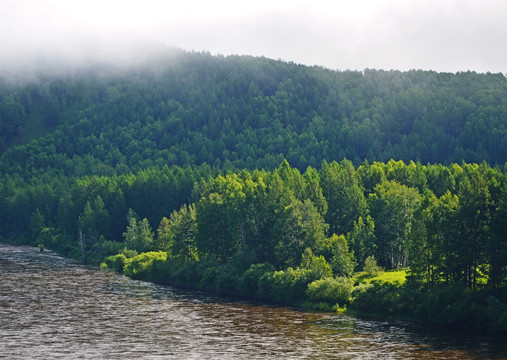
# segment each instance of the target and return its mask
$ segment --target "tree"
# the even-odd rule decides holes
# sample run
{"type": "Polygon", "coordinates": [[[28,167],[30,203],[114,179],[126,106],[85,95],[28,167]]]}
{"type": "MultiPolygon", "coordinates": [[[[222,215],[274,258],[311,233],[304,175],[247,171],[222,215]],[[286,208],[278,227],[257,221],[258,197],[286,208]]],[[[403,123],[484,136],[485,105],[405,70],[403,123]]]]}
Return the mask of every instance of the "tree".
{"type": "Polygon", "coordinates": [[[376,252],[375,224],[373,218],[369,215],[367,215],[364,221],[361,216],[354,222],[354,226],[351,232],[346,235],[352,251],[353,251],[358,264],[363,264],[365,260],[368,256],[373,256],[376,252]]]}
{"type": "Polygon", "coordinates": [[[321,180],[318,172],[312,167],[308,167],[306,171],[303,176],[305,183],[305,190],[304,199],[310,199],[317,208],[319,212],[322,216],[326,215],[328,209],[328,205],[326,199],[323,194],[322,188],[320,184],[321,180]]]}
{"type": "Polygon", "coordinates": [[[286,206],[275,225],[274,232],[277,236],[278,241],[275,249],[276,263],[280,268],[289,267],[296,267],[299,265],[303,251],[307,248],[314,248],[323,241],[327,227],[322,216],[310,200],[306,200],[302,202],[298,200],[294,200],[292,204],[286,206]]]}
{"type": "Polygon", "coordinates": [[[333,274],[336,276],[341,276],[350,277],[353,273],[356,263],[353,253],[349,251],[349,247],[346,238],[342,235],[338,236],[334,234],[328,241],[328,246],[331,253],[330,263],[333,270],[333,274]]]}
{"type": "Polygon", "coordinates": [[[500,192],[496,204],[495,212],[492,216],[491,235],[488,240],[486,251],[488,263],[490,264],[488,285],[498,288],[504,280],[504,284],[507,279],[507,195],[507,180],[504,176],[503,182],[500,186],[500,192]]]}
{"type": "Polygon", "coordinates": [[[317,279],[331,277],[333,276],[333,270],[326,260],[322,255],[318,256],[314,255],[310,248],[306,248],[302,255],[301,263],[299,268],[310,270],[313,276],[317,279]]]}
{"type": "Polygon", "coordinates": [[[196,208],[195,204],[188,205],[183,205],[178,211],[174,210],[171,214],[169,222],[170,235],[172,240],[171,245],[171,251],[173,256],[187,260],[185,261],[197,260],[197,251],[195,242],[196,240],[197,225],[196,216],[196,208]]]}
{"type": "Polygon", "coordinates": [[[149,222],[145,217],[142,221],[137,221],[135,217],[131,217],[126,231],[123,235],[125,240],[125,245],[128,249],[132,250],[136,250],[138,253],[145,252],[152,250],[153,244],[153,234],[149,222]]]}
{"type": "Polygon", "coordinates": [[[352,230],[354,222],[361,216],[366,216],[367,204],[362,190],[359,185],[352,162],[344,160],[339,164],[335,162],[328,164],[324,161],[320,173],[322,190],[328,204],[328,210],[326,216],[326,221],[329,225],[329,233],[344,234],[352,230]]]}
{"type": "Polygon", "coordinates": [[[154,241],[154,251],[163,251],[167,252],[171,248],[172,238],[169,219],[163,217],[157,229],[157,235],[154,241]]]}
{"type": "Polygon", "coordinates": [[[382,270],[377,264],[375,257],[373,255],[367,257],[364,262],[364,266],[363,268],[367,275],[371,277],[375,276],[382,270]]]}
{"type": "Polygon", "coordinates": [[[244,241],[244,237],[240,225],[241,224],[238,210],[245,197],[241,184],[238,180],[237,175],[227,177],[219,176],[208,184],[208,188],[201,198],[197,206],[197,229],[196,244],[201,257],[211,257],[220,262],[225,262],[232,257],[235,252],[240,249],[244,241]]]}
{"type": "Polygon", "coordinates": [[[32,214],[30,218],[30,226],[29,224],[30,231],[29,235],[32,242],[36,241],[41,231],[45,226],[45,222],[44,217],[38,208],[32,213],[32,214]]]}
{"type": "Polygon", "coordinates": [[[100,236],[108,234],[109,224],[109,214],[101,197],[99,195],[91,202],[87,201],[85,206],[81,214],[78,219],[78,223],[79,229],[81,229],[85,237],[88,241],[88,246],[98,243],[100,236]]]}
{"type": "Polygon", "coordinates": [[[490,206],[490,194],[484,176],[478,170],[473,172],[471,176],[461,181],[459,185],[458,196],[460,200],[460,205],[456,214],[457,217],[455,233],[457,242],[455,243],[457,252],[461,261],[456,270],[457,279],[464,281],[468,287],[474,289],[476,288],[479,266],[485,262],[485,248],[489,235],[489,230],[491,221],[490,206]]]}
{"type": "Polygon", "coordinates": [[[441,277],[443,256],[442,249],[444,240],[447,236],[447,231],[446,227],[449,225],[446,221],[449,217],[449,213],[454,208],[455,200],[451,194],[447,192],[446,196],[439,199],[435,196],[431,190],[426,190],[424,193],[420,203],[414,213],[414,223],[409,244],[410,258],[410,270],[412,275],[416,276],[419,280],[423,280],[429,283],[433,283],[441,277]]]}
{"type": "Polygon", "coordinates": [[[409,241],[411,234],[414,221],[414,213],[420,201],[420,195],[417,189],[411,188],[393,181],[388,181],[375,187],[375,193],[370,195],[369,199],[371,211],[376,224],[377,252],[377,258],[382,266],[390,268],[407,267],[409,258],[409,241]]]}

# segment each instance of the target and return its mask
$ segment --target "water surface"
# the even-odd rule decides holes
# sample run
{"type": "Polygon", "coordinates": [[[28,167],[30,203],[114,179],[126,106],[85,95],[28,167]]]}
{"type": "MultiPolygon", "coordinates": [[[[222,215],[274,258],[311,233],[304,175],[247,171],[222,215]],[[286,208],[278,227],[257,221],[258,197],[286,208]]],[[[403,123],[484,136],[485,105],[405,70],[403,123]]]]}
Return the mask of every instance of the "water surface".
{"type": "Polygon", "coordinates": [[[34,248],[0,244],[0,358],[17,359],[66,359],[70,358],[103,359],[262,359],[496,359],[507,358],[507,345],[502,337],[462,334],[400,322],[391,322],[361,319],[342,315],[302,312],[292,309],[241,302],[200,292],[182,290],[129,279],[121,275],[83,266],[50,253],[40,253],[34,248]]]}

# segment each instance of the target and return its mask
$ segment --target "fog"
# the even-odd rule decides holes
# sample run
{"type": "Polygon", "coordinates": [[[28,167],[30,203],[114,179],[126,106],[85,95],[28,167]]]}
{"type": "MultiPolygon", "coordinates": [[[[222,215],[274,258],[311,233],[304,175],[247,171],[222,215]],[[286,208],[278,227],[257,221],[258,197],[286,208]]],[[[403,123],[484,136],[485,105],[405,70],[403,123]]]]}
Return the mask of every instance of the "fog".
{"type": "Polygon", "coordinates": [[[235,1],[181,1],[176,3],[158,0],[86,0],[0,0],[0,71],[4,72],[26,70],[45,63],[79,65],[90,62],[127,62],[150,54],[153,48],[175,47],[187,50],[208,51],[214,54],[242,54],[266,57],[342,70],[350,69],[361,70],[366,68],[407,70],[418,69],[453,72],[470,70],[480,72],[507,72],[507,48],[504,43],[507,36],[507,0],[418,0],[292,1],[288,2],[266,1],[245,2],[235,1]]]}

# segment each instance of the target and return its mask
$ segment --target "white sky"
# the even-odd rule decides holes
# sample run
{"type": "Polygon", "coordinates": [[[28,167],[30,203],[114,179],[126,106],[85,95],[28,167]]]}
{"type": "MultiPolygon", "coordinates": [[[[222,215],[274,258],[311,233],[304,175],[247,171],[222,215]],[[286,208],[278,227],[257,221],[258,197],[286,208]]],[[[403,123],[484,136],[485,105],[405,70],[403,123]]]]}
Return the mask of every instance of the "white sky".
{"type": "Polygon", "coordinates": [[[67,59],[123,56],[135,48],[132,44],[164,44],[190,50],[205,50],[215,54],[247,54],[342,70],[371,68],[382,69],[421,69],[453,72],[471,70],[481,72],[507,72],[507,0],[343,0],[275,1],[182,0],[176,1],[148,0],[0,0],[0,64],[22,64],[32,57],[54,55],[67,59]]]}

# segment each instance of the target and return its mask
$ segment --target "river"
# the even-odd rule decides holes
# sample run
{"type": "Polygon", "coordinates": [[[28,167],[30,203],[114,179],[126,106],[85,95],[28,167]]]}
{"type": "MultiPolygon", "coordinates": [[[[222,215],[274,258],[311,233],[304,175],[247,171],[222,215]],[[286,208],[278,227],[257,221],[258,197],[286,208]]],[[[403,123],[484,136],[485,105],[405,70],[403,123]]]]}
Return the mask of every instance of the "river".
{"type": "Polygon", "coordinates": [[[304,312],[293,309],[245,302],[194,291],[189,291],[133,280],[118,274],[84,266],[51,253],[40,253],[36,248],[0,244],[0,358],[17,359],[67,359],[71,358],[102,359],[326,359],[492,359],[507,358],[507,345],[502,337],[465,334],[400,322],[362,319],[344,315],[304,312]]]}

